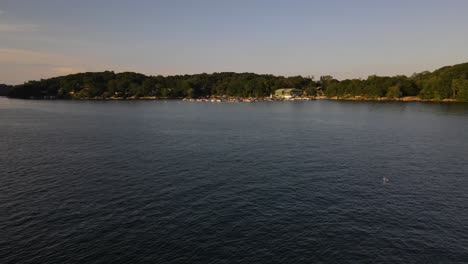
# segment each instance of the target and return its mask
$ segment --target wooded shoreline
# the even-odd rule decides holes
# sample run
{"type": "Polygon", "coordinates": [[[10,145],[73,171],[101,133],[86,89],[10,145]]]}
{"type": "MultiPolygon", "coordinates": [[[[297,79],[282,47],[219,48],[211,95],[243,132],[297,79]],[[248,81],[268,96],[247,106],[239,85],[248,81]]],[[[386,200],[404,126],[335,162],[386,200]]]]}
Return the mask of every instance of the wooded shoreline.
{"type": "Polygon", "coordinates": [[[178,98],[168,97],[157,97],[153,96],[137,97],[110,97],[104,98],[100,97],[88,98],[59,98],[48,96],[41,98],[10,98],[12,99],[35,100],[54,100],[77,101],[155,101],[170,100],[192,102],[248,102],[246,103],[255,102],[271,102],[294,101],[313,101],[318,100],[341,101],[357,101],[380,102],[422,102],[445,103],[466,103],[468,102],[455,99],[424,99],[414,96],[409,96],[397,98],[380,97],[376,98],[357,96],[340,97],[334,96],[335,97],[319,96],[306,96],[287,99],[283,98],[259,97],[228,97],[224,96],[220,97],[216,96],[203,98],[186,98],[182,97],[178,98]]]}
{"type": "Polygon", "coordinates": [[[35,99],[103,99],[107,100],[130,99],[184,99],[198,101],[208,100],[235,101],[260,101],[277,100],[270,97],[281,97],[286,98],[295,97],[299,100],[326,99],[336,100],[391,101],[407,101],[448,102],[463,101],[468,102],[468,63],[444,67],[432,72],[426,72],[416,73],[411,76],[398,75],[393,77],[372,75],[365,79],[354,79],[338,80],[330,76],[322,76],[317,80],[312,76],[292,76],[288,77],[265,74],[225,72],[207,74],[207,73],[188,75],[160,76],[149,76],[132,72],[115,73],[111,71],[99,72],[86,72],[36,81],[30,81],[23,84],[12,86],[1,86],[1,92],[12,98],[35,99]]]}

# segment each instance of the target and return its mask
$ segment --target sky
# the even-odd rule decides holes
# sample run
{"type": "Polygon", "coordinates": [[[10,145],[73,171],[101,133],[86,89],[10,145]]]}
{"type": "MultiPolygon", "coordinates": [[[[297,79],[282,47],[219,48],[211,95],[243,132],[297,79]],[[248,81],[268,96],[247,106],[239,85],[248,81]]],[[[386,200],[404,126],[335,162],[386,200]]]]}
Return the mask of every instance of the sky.
{"type": "Polygon", "coordinates": [[[468,1],[464,0],[352,0],[330,0],[324,1],[302,0],[196,0],[132,0],[28,0],[0,0],[0,83],[17,84],[28,81],[86,71],[133,71],[151,75],[165,75],[222,72],[227,71],[264,73],[287,76],[301,75],[312,76],[331,75],[339,79],[350,78],[365,78],[369,75],[409,75],[426,70],[432,71],[443,66],[468,62],[468,1]]]}

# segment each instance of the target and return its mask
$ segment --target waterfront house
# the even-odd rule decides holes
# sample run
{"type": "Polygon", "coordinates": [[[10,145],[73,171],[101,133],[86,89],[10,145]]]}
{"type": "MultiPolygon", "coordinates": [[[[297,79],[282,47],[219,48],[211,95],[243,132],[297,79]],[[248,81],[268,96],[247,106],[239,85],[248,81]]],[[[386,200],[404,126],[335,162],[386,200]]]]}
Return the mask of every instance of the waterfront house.
{"type": "Polygon", "coordinates": [[[298,89],[294,88],[281,88],[283,89],[279,89],[275,90],[275,97],[281,98],[288,99],[295,97],[299,97],[302,95],[302,91],[298,89]]]}

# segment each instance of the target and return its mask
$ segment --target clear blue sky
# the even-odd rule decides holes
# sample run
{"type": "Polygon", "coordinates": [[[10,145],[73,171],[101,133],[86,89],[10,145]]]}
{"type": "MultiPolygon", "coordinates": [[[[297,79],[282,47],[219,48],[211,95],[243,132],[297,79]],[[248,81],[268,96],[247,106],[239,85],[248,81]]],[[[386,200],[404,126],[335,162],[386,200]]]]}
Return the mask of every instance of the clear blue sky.
{"type": "Polygon", "coordinates": [[[427,70],[433,70],[439,67],[468,61],[468,0],[396,0],[388,1],[378,0],[286,1],[200,0],[196,1],[118,0],[107,1],[103,0],[0,0],[0,83],[20,83],[27,80],[43,78],[82,71],[114,70],[118,71],[135,71],[153,75],[158,75],[229,71],[265,73],[280,75],[315,75],[330,74],[338,78],[365,77],[372,74],[384,75],[407,74],[427,70]]]}

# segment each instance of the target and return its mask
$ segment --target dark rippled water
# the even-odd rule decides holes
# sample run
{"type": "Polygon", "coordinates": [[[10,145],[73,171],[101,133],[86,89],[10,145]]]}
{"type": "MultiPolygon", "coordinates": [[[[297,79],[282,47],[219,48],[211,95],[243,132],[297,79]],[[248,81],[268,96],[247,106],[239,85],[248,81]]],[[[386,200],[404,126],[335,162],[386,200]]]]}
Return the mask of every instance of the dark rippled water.
{"type": "Polygon", "coordinates": [[[254,103],[197,103],[174,101],[131,101],[113,102],[61,101],[27,101],[0,99],[0,263],[357,263],[468,263],[468,104],[340,102],[322,101],[254,103]],[[383,176],[390,179],[385,185],[383,176]]]}

